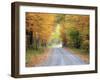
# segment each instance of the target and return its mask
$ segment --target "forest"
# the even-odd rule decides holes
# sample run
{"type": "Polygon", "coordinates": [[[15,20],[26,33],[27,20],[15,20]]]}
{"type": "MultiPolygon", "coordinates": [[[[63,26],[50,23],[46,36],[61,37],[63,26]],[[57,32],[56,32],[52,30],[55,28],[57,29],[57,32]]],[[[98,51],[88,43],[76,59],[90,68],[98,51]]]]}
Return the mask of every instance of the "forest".
{"type": "Polygon", "coordinates": [[[85,15],[69,14],[55,14],[51,13],[53,14],[47,13],[40,13],[26,12],[26,51],[28,55],[29,50],[33,50],[33,52],[35,51],[37,55],[38,51],[40,53],[44,51],[48,48],[54,48],[52,47],[59,45],[59,44],[63,45],[60,47],[69,48],[73,48],[82,50],[86,52],[87,53],[89,53],[89,15],[85,15]]]}
{"type": "MultiPolygon", "coordinates": [[[[27,39],[26,37],[27,42],[26,44],[27,48],[32,47],[34,49],[38,49],[42,47],[46,47],[48,45],[48,41],[49,42],[53,32],[54,32],[55,29],[58,24],[60,25],[60,36],[62,43],[64,47],[70,47],[81,48],[87,51],[89,51],[89,16],[77,15],[73,15],[57,14],[50,14],[34,13],[26,13],[26,31],[27,39]]],[[[57,35],[56,36],[57,38],[57,35]]]]}

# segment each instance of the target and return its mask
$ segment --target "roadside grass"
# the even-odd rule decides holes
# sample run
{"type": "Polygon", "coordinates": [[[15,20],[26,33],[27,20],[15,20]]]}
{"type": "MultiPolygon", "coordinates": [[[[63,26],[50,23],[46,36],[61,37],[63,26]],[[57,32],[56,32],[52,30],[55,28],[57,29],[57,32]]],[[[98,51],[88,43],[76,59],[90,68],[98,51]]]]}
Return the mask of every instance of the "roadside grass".
{"type": "Polygon", "coordinates": [[[39,55],[44,53],[44,49],[43,48],[36,50],[35,50],[31,48],[29,49],[27,49],[26,52],[26,64],[30,62],[31,58],[34,56],[35,57],[39,55]]]}
{"type": "Polygon", "coordinates": [[[26,54],[29,54],[36,55],[40,54],[44,52],[44,48],[37,49],[37,50],[31,48],[26,50],[26,54]]]}
{"type": "Polygon", "coordinates": [[[66,48],[67,50],[71,52],[71,53],[77,55],[75,56],[79,56],[86,64],[89,64],[89,52],[86,51],[82,49],[72,48],[66,48]]]}
{"type": "Polygon", "coordinates": [[[42,48],[41,48],[37,50],[35,50],[31,48],[32,49],[27,49],[26,54],[26,67],[31,67],[35,66],[43,61],[45,60],[43,59],[47,59],[46,58],[48,54],[47,55],[48,50],[45,48],[46,49],[42,48]]]}
{"type": "Polygon", "coordinates": [[[82,49],[74,48],[69,48],[76,52],[80,53],[81,54],[88,54],[90,53],[82,49]]]}

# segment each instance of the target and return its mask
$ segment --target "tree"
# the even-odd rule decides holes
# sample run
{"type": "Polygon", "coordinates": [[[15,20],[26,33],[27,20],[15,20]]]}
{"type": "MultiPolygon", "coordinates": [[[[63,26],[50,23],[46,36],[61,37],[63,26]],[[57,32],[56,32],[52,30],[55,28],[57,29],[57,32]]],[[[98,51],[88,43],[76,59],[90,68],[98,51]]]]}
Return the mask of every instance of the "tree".
{"type": "Polygon", "coordinates": [[[71,44],[69,44],[73,46],[71,47],[80,48],[81,44],[81,38],[80,34],[78,30],[74,28],[71,28],[69,34],[69,36],[71,44]]]}
{"type": "Polygon", "coordinates": [[[45,46],[49,40],[50,37],[53,30],[53,28],[55,20],[55,14],[49,14],[37,13],[27,12],[26,15],[26,29],[29,33],[32,29],[33,35],[33,40],[34,38],[33,42],[34,40],[33,48],[37,49],[42,46],[45,46]]]}
{"type": "Polygon", "coordinates": [[[86,47],[89,47],[89,16],[87,15],[75,15],[67,14],[69,15],[58,16],[58,18],[59,16],[58,21],[61,26],[61,31],[60,29],[62,41],[64,44],[64,46],[72,46],[78,48],[82,48],[85,47],[83,48],[87,50],[88,49],[90,49],[86,47]]]}

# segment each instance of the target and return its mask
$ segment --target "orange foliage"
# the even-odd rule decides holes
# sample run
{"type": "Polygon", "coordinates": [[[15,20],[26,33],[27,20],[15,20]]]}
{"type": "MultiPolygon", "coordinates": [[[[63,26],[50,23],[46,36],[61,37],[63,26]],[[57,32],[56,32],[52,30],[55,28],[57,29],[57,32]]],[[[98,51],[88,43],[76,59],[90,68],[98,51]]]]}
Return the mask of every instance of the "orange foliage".
{"type": "Polygon", "coordinates": [[[53,14],[37,13],[27,12],[26,15],[26,28],[28,31],[32,30],[33,32],[33,37],[39,37],[39,39],[46,41],[48,41],[50,36],[51,36],[51,35],[53,28],[55,19],[55,15],[53,14]]]}

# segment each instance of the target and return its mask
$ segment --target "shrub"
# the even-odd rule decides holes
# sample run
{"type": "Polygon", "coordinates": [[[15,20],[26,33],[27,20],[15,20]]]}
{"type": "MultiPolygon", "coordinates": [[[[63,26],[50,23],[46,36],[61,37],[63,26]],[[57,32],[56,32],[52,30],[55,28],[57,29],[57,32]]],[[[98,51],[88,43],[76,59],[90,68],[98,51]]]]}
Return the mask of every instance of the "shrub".
{"type": "Polygon", "coordinates": [[[81,44],[81,38],[80,34],[78,30],[74,28],[71,28],[68,34],[69,38],[69,42],[70,44],[69,45],[76,48],[80,48],[81,44]]]}
{"type": "Polygon", "coordinates": [[[82,46],[83,49],[88,52],[89,50],[89,40],[84,40],[86,41],[83,41],[81,46],[82,46]]]}

